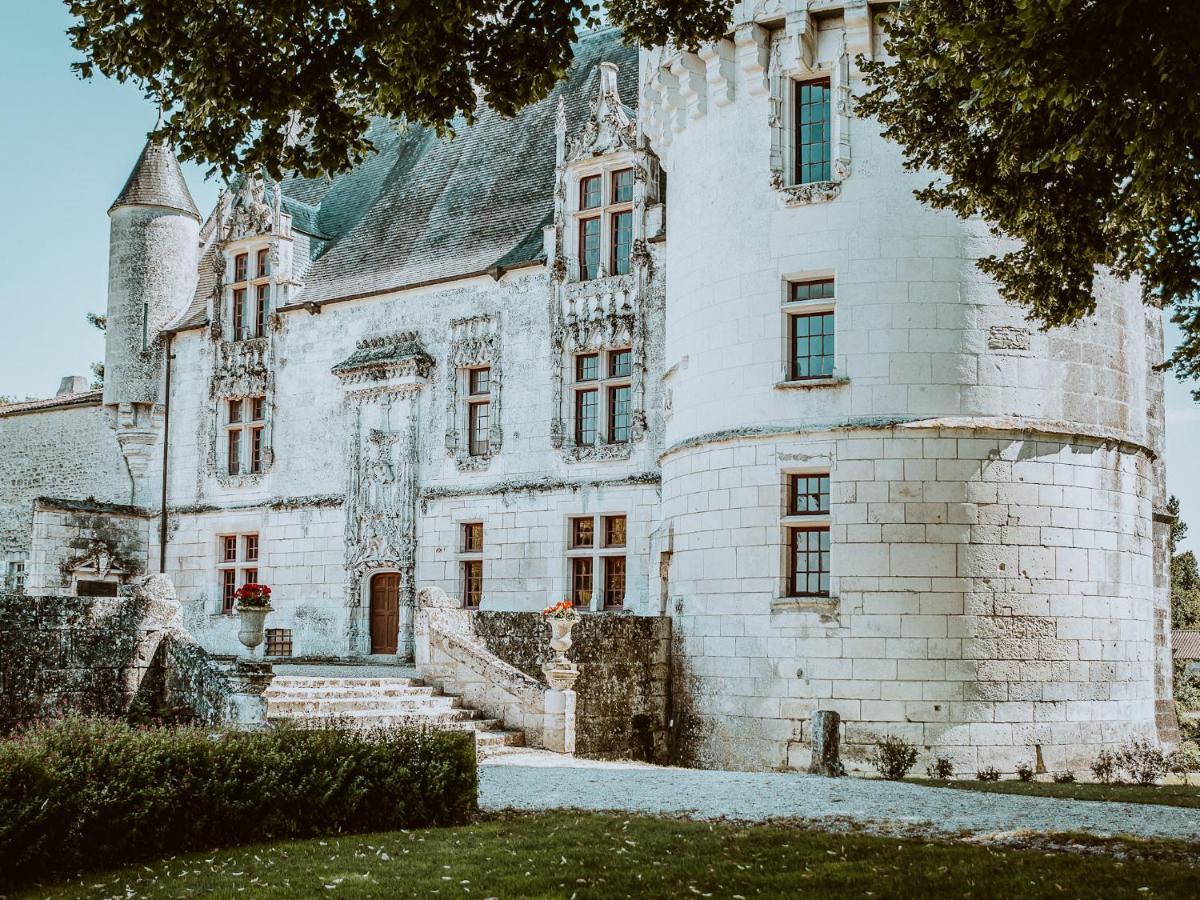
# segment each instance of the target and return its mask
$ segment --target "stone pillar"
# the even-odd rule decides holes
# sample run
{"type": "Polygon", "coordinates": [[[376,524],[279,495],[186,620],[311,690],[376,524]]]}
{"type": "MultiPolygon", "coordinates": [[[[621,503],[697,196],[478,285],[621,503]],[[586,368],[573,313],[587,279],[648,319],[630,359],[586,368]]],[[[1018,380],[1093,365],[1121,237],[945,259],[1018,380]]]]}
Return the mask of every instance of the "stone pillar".
{"type": "Polygon", "coordinates": [[[578,667],[571,664],[565,667],[552,663],[542,667],[550,688],[544,695],[543,739],[545,748],[557,753],[574,754],[575,748],[576,694],[572,688],[579,674],[578,667]]]}
{"type": "Polygon", "coordinates": [[[271,663],[249,660],[239,660],[229,679],[233,690],[228,699],[225,725],[240,730],[260,730],[267,727],[268,702],[265,693],[274,677],[271,663]]]}
{"type": "Polygon", "coordinates": [[[830,710],[817,710],[812,714],[811,729],[812,754],[808,773],[831,777],[837,777],[845,774],[845,770],[840,760],[840,716],[838,712],[830,710]]]}

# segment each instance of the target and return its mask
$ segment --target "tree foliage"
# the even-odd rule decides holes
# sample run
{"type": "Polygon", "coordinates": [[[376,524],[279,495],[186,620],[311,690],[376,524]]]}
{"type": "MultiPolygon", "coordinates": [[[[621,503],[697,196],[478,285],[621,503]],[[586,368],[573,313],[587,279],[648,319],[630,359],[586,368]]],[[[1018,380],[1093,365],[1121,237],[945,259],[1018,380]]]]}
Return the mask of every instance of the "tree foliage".
{"type": "MultiPolygon", "coordinates": [[[[93,374],[91,385],[92,389],[101,389],[104,385],[104,377],[105,369],[103,361],[95,361],[90,364],[90,368],[93,374]]],[[[86,315],[87,322],[102,333],[106,333],[107,323],[107,315],[89,312],[86,315]]]]}
{"type": "Polygon", "coordinates": [[[996,279],[1005,298],[1022,305],[1045,327],[1074,323],[1094,310],[1093,283],[1099,266],[1125,277],[1140,276],[1147,302],[1173,306],[1186,338],[1171,360],[1180,375],[1200,379],[1200,90],[1200,4],[1187,0],[907,0],[891,18],[886,46],[894,60],[865,62],[869,91],[859,102],[859,112],[878,118],[887,136],[902,145],[910,167],[935,169],[944,174],[917,195],[935,207],[950,209],[962,217],[979,215],[1019,242],[1011,250],[982,260],[979,268],[996,279]]]}
{"type": "MultiPolygon", "coordinates": [[[[64,0],[77,21],[68,31],[73,46],[84,55],[73,67],[86,79],[97,72],[120,81],[133,81],[165,108],[165,122],[154,134],[171,140],[181,158],[209,163],[224,174],[262,165],[275,177],[288,170],[310,175],[340,172],[360,162],[373,146],[365,135],[372,116],[385,116],[452,132],[456,121],[472,122],[480,99],[506,116],[546,96],[568,68],[579,29],[599,24],[598,0],[189,0],[64,0]]],[[[610,20],[626,28],[630,39],[677,39],[689,45],[724,31],[731,0],[618,0],[611,5],[610,20]]]]}

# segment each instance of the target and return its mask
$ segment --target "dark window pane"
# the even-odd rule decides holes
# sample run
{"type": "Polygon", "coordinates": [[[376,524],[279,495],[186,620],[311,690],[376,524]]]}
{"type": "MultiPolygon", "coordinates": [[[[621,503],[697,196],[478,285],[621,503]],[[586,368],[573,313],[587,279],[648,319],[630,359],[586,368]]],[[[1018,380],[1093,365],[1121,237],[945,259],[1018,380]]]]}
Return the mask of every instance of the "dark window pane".
{"type": "Polygon", "coordinates": [[[483,536],[484,532],[482,523],[467,523],[463,525],[463,533],[462,550],[465,552],[480,552],[483,548],[483,536]]]}
{"type": "Polygon", "coordinates": [[[829,530],[826,528],[792,529],[792,552],[791,593],[795,595],[829,595],[829,530]]]}
{"type": "Polygon", "coordinates": [[[235,256],[234,265],[234,273],[233,282],[241,282],[247,280],[247,271],[248,255],[244,253],[235,256]]]}
{"type": "Polygon", "coordinates": [[[597,354],[585,354],[576,357],[575,376],[577,381],[591,381],[597,379],[599,375],[599,358],[597,354]]]}
{"type": "Polygon", "coordinates": [[[633,200],[634,173],[632,169],[625,169],[612,173],[612,197],[611,202],[616,203],[629,202],[633,200]]]}
{"type": "Polygon", "coordinates": [[[490,424],[490,402],[469,403],[468,442],[470,456],[484,456],[489,452],[490,446],[489,428],[490,424]]]}
{"type": "Polygon", "coordinates": [[[585,446],[594,444],[597,436],[598,416],[598,392],[594,390],[576,391],[576,444],[585,446]]]}
{"type": "Polygon", "coordinates": [[[244,560],[254,562],[258,561],[259,557],[259,546],[258,535],[245,535],[243,538],[243,544],[244,548],[243,555],[244,560]]]}
{"type": "Polygon", "coordinates": [[[609,377],[629,377],[631,374],[631,350],[619,350],[610,352],[609,357],[609,377]]]}
{"type": "Polygon", "coordinates": [[[222,560],[225,562],[232,562],[237,560],[237,536],[226,536],[222,538],[222,560]]]}
{"type": "Polygon", "coordinates": [[[236,581],[236,570],[229,569],[222,571],[221,575],[222,581],[221,587],[222,605],[222,612],[227,613],[232,612],[234,605],[234,594],[237,588],[236,581]]]}
{"type": "Polygon", "coordinates": [[[604,557],[604,608],[623,608],[626,589],[626,558],[621,556],[604,557]]]}
{"type": "Polygon", "coordinates": [[[612,229],[611,244],[610,274],[616,275],[627,274],[630,270],[630,258],[632,243],[632,212],[627,211],[613,214],[611,218],[612,229]]]}
{"type": "Polygon", "coordinates": [[[593,562],[591,558],[575,558],[571,560],[572,590],[571,600],[577,606],[586,608],[590,605],[593,589],[593,562]]]}
{"type": "Polygon", "coordinates": [[[490,368],[482,368],[470,370],[469,375],[469,393],[472,395],[488,394],[490,390],[490,368]]]}
{"type": "Polygon", "coordinates": [[[630,401],[631,390],[629,386],[608,388],[608,442],[613,443],[625,443],[629,441],[631,428],[630,401]]]}
{"type": "Polygon", "coordinates": [[[269,285],[261,284],[256,287],[256,301],[254,337],[262,337],[265,332],[266,319],[269,312],[269,285]]]}
{"type": "Polygon", "coordinates": [[[251,457],[250,462],[250,472],[253,474],[259,474],[263,471],[264,465],[264,450],[263,435],[264,433],[262,428],[253,428],[250,430],[251,438],[250,453],[251,457]]]}
{"type": "Polygon", "coordinates": [[[831,119],[829,78],[797,84],[796,97],[796,183],[830,180],[830,143],[831,119]]]}
{"type": "Polygon", "coordinates": [[[245,316],[246,292],[244,288],[240,288],[233,291],[232,308],[232,340],[240,340],[244,337],[245,323],[245,316]]]}
{"type": "Polygon", "coordinates": [[[269,248],[263,248],[257,251],[256,260],[256,277],[262,278],[269,275],[269,248]]]}
{"type": "Polygon", "coordinates": [[[482,560],[468,560],[463,563],[463,596],[464,606],[471,608],[478,608],[482,599],[483,565],[482,560]]]}
{"type": "Polygon", "coordinates": [[[624,547],[626,543],[626,530],[627,518],[621,515],[603,517],[604,529],[604,544],[605,548],[618,547],[624,547]]]}
{"type": "Polygon", "coordinates": [[[828,475],[790,475],[788,515],[804,515],[830,512],[830,480],[828,475]]]}
{"type": "Polygon", "coordinates": [[[599,175],[582,178],[580,182],[580,210],[596,208],[601,205],[601,179],[599,175]]]}
{"type": "Polygon", "coordinates": [[[824,299],[834,299],[834,279],[822,279],[813,281],[799,282],[791,284],[791,301],[798,301],[824,299]]]}
{"type": "Polygon", "coordinates": [[[236,475],[240,473],[241,437],[241,433],[240,429],[233,429],[228,432],[228,437],[227,456],[228,466],[227,470],[229,475],[236,475]]]}
{"type": "Polygon", "coordinates": [[[599,271],[601,240],[601,218],[592,218],[580,221],[579,259],[580,269],[580,280],[589,280],[598,277],[599,271]]]}
{"type": "Polygon", "coordinates": [[[815,377],[828,377],[833,375],[835,338],[834,331],[834,312],[791,316],[792,342],[791,378],[796,379],[815,377]]]}
{"type": "Polygon", "coordinates": [[[593,547],[594,541],[594,521],[592,517],[570,519],[570,545],[572,549],[593,547]]]}

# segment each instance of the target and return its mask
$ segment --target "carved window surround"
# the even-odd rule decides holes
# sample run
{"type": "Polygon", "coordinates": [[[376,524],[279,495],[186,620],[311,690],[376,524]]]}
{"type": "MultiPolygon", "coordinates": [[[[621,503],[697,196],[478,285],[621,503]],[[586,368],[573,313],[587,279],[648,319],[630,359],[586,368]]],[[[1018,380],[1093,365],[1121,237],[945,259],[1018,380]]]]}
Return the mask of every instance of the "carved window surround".
{"type": "Polygon", "coordinates": [[[446,362],[447,399],[445,440],[447,453],[455,460],[459,471],[484,471],[502,448],[503,434],[501,423],[502,384],[503,376],[499,324],[493,315],[451,321],[451,337],[446,362]],[[490,406],[488,451],[472,457],[468,443],[467,404],[461,402],[467,391],[468,369],[485,366],[490,368],[490,406]]]}
{"type": "Polygon", "coordinates": [[[771,131],[770,168],[770,186],[779,194],[782,205],[791,207],[831,201],[840,195],[842,182],[851,175],[850,125],[851,112],[850,57],[845,36],[835,61],[817,61],[817,29],[811,13],[803,12],[788,13],[784,28],[774,31],[770,37],[768,124],[771,131]],[[831,110],[831,180],[795,184],[795,142],[796,130],[794,94],[797,82],[829,77],[832,95],[831,110]]]}
{"type": "Polygon", "coordinates": [[[272,439],[274,380],[270,360],[272,349],[270,339],[264,337],[236,342],[219,342],[214,345],[214,364],[210,384],[208,463],[209,472],[222,487],[234,489],[257,487],[264,483],[275,462],[272,439]],[[229,474],[225,450],[226,412],[230,399],[247,401],[260,396],[265,407],[265,421],[262,432],[262,471],[255,473],[229,474]]]}
{"type": "MultiPolygon", "coordinates": [[[[570,139],[564,104],[560,101],[556,125],[556,183],[554,201],[555,250],[552,271],[551,336],[554,353],[551,441],[568,463],[631,458],[631,446],[646,436],[646,329],[642,300],[650,282],[652,261],[646,241],[647,208],[660,202],[657,158],[638,138],[636,116],[622,104],[618,89],[616,65],[600,63],[598,95],[590,104],[590,116],[570,139]],[[579,282],[577,258],[580,179],[601,174],[605,193],[613,172],[628,168],[633,170],[632,228],[633,236],[629,274],[607,275],[579,282]],[[574,440],[572,392],[564,388],[573,374],[574,356],[582,352],[599,352],[622,348],[631,349],[630,443],[614,444],[600,443],[604,429],[597,429],[597,444],[577,445],[574,440]]],[[[609,263],[607,253],[601,254],[603,268],[609,263]]]]}

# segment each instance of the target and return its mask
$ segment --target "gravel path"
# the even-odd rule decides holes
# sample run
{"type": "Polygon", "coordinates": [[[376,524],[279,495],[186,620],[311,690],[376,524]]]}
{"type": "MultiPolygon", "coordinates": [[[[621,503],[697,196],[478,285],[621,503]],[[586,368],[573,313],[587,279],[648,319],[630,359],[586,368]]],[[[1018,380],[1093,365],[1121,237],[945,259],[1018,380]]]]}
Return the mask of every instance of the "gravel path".
{"type": "Polygon", "coordinates": [[[797,774],[711,771],[570,759],[539,751],[512,751],[484,759],[480,768],[480,806],[490,810],[570,808],[692,815],[696,817],[756,821],[782,817],[852,821],[880,825],[920,825],[931,832],[991,834],[1023,830],[1191,839],[1200,837],[1200,809],[978,793],[854,778],[831,779],[797,774]]]}

